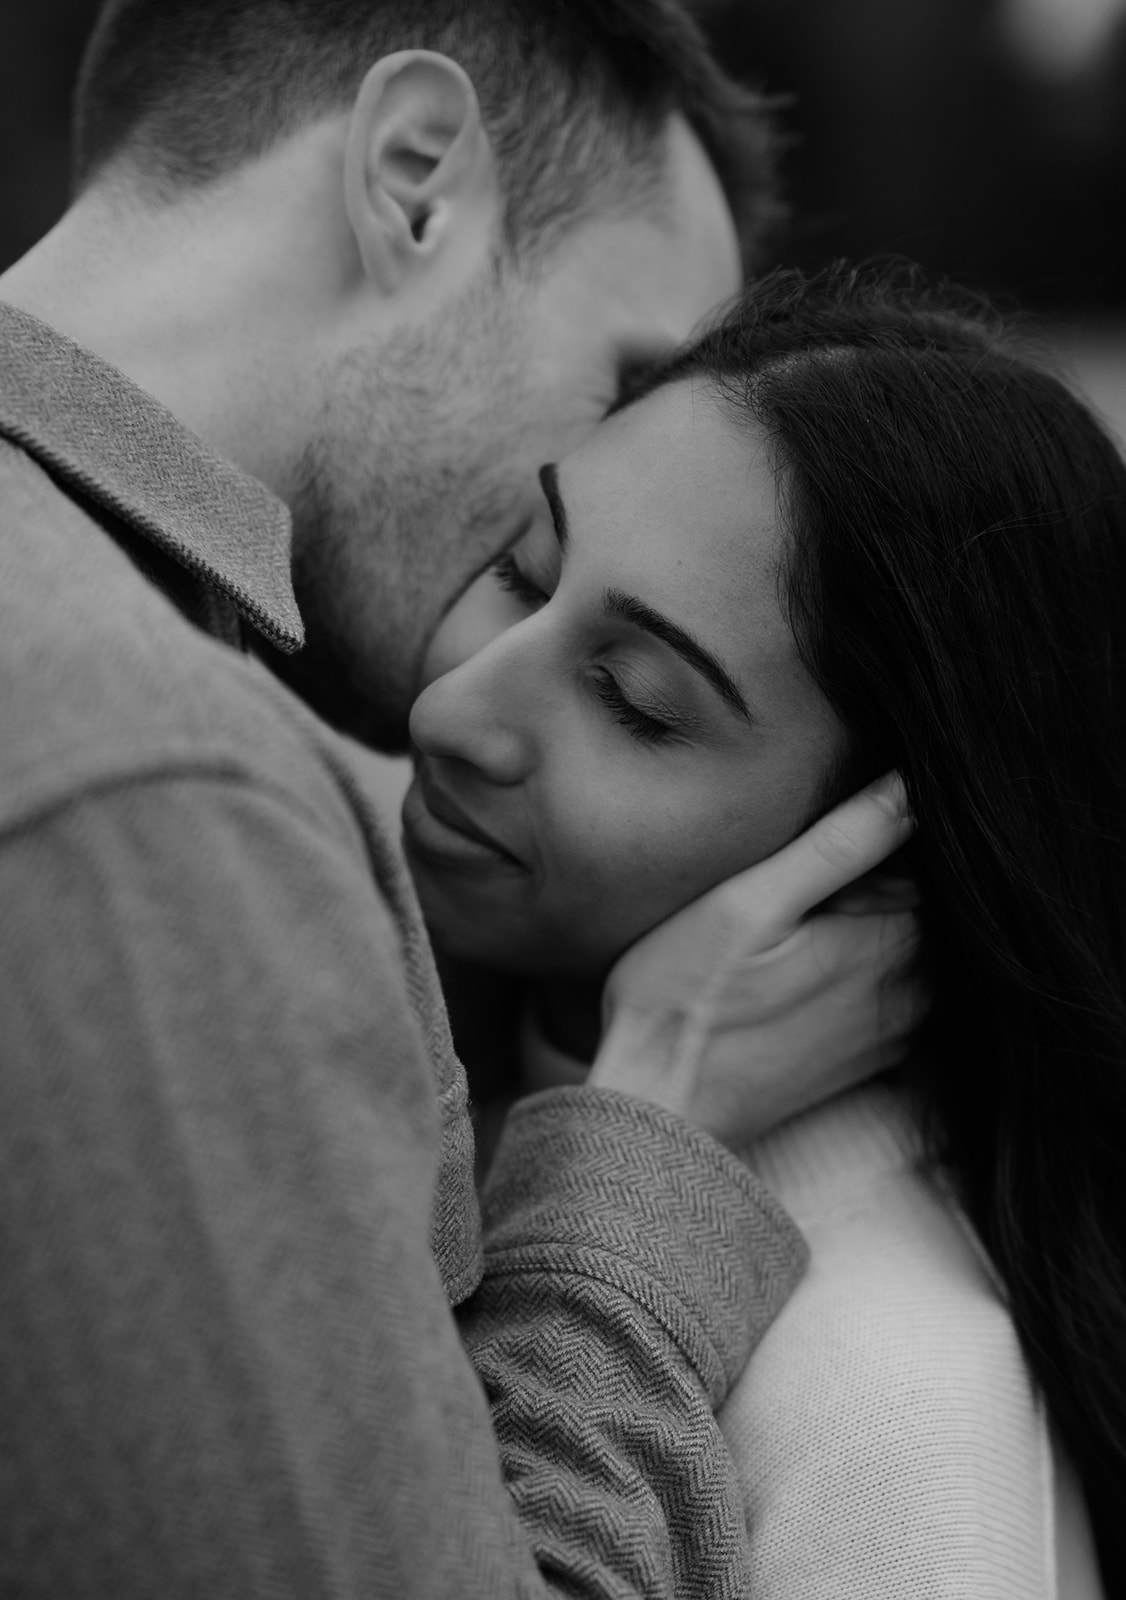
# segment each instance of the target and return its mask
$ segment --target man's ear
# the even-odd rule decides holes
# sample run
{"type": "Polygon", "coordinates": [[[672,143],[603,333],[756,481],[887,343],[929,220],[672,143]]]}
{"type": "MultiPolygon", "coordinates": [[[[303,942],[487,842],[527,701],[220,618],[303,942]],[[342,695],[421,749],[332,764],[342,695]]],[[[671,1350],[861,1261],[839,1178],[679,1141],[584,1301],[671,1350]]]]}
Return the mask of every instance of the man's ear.
{"type": "Polygon", "coordinates": [[[465,221],[490,232],[499,221],[501,205],[491,145],[483,126],[473,85],[461,67],[445,56],[427,51],[403,51],[381,58],[367,73],[352,109],[346,146],[344,177],[346,210],[367,276],[388,294],[392,292],[462,235],[465,221]]]}

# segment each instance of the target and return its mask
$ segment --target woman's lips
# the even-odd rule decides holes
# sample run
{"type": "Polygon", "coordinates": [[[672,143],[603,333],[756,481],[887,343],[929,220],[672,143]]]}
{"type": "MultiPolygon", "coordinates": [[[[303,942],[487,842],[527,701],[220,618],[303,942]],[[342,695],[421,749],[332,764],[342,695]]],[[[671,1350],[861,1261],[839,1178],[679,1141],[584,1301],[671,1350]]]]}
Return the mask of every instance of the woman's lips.
{"type": "Polygon", "coordinates": [[[476,822],[420,767],[403,804],[403,826],[408,846],[414,853],[452,864],[521,867],[519,860],[476,822]]]}

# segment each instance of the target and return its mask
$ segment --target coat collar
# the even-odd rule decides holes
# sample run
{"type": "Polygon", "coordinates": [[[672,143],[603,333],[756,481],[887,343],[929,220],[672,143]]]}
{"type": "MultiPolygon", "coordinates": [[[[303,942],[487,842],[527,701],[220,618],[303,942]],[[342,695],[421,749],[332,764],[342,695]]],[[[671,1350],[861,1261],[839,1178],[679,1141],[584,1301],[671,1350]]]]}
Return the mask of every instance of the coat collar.
{"type": "Polygon", "coordinates": [[[0,303],[0,431],[41,461],[60,480],[134,527],[203,581],[222,593],[267,640],[288,654],[301,648],[305,637],[290,578],[290,518],[287,508],[269,489],[208,448],[157,401],[103,360],[23,311],[0,303]]]}

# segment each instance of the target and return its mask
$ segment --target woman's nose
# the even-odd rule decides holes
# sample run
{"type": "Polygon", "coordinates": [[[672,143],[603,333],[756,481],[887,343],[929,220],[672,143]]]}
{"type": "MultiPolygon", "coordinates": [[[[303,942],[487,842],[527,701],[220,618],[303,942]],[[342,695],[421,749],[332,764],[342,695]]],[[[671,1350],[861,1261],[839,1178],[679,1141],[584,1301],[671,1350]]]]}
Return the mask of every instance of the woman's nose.
{"type": "Polygon", "coordinates": [[[515,658],[503,639],[489,645],[452,670],[433,680],[416,699],[410,715],[410,736],[414,745],[429,757],[461,760],[479,771],[489,782],[504,785],[520,784],[534,767],[535,735],[524,713],[527,686],[518,673],[515,658]]]}

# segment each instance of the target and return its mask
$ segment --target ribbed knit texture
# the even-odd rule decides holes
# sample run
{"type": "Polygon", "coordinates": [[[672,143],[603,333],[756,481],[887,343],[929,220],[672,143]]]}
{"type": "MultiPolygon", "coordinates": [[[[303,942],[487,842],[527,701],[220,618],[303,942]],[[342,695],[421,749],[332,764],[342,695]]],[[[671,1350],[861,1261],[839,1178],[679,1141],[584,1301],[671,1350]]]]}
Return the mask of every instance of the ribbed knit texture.
{"type": "Polygon", "coordinates": [[[757,1147],[753,1162],[760,1176],[801,1227],[812,1252],[808,1274],[759,1347],[720,1417],[743,1484],[754,1600],[1080,1600],[1099,1596],[1086,1522],[1070,1470],[1053,1446],[999,1289],[968,1224],[939,1185],[920,1166],[914,1130],[901,1100],[890,1089],[873,1085],[796,1120],[757,1147]]]}

